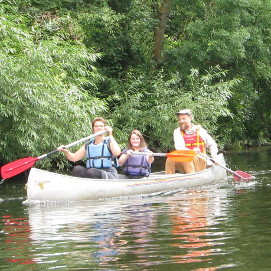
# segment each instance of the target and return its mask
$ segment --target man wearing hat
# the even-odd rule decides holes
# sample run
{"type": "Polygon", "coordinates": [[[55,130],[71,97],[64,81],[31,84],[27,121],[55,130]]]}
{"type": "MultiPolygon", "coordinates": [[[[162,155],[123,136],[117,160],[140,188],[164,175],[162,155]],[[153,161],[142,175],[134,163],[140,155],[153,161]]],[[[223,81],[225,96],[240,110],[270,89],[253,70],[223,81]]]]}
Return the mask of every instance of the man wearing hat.
{"type": "MultiPolygon", "coordinates": [[[[185,109],[176,113],[177,117],[178,115],[179,127],[175,129],[173,134],[175,149],[177,150],[194,149],[194,150],[202,153],[206,153],[206,149],[208,149],[210,153],[212,158],[215,159],[218,152],[218,148],[216,143],[213,139],[202,126],[193,124],[192,122],[193,118],[192,113],[190,109],[185,109]]],[[[175,162],[167,158],[165,168],[165,174],[174,174],[176,169],[183,173],[192,173],[204,170],[206,167],[207,163],[205,158],[199,154],[195,156],[194,160],[191,162],[175,162]]]]}

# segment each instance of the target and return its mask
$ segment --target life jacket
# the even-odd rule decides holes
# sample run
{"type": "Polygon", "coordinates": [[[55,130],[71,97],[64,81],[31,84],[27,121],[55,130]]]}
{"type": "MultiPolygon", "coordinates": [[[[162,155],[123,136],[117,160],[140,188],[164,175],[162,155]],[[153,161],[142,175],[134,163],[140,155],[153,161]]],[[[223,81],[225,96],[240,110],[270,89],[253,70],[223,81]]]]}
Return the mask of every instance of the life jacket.
{"type": "Polygon", "coordinates": [[[87,168],[105,168],[118,167],[118,161],[116,157],[113,157],[112,153],[109,146],[109,138],[105,138],[103,141],[98,144],[94,144],[95,140],[96,139],[93,139],[86,143],[85,147],[86,149],[86,156],[87,160],[86,165],[87,168]]]}
{"type": "MultiPolygon", "coordinates": [[[[128,176],[131,178],[139,178],[145,176],[149,176],[149,175],[151,171],[151,164],[147,162],[146,155],[146,154],[142,155],[131,155],[125,162],[123,166],[123,172],[128,176]]],[[[143,149],[143,151],[147,151],[147,149],[143,149]]],[[[124,152],[126,150],[125,148],[124,152]]]]}
{"type": "Polygon", "coordinates": [[[185,146],[189,149],[192,149],[199,148],[202,153],[206,153],[206,149],[205,144],[200,135],[199,131],[199,127],[196,127],[196,131],[192,134],[187,134],[183,131],[181,131],[183,137],[185,142],[185,146]]]}

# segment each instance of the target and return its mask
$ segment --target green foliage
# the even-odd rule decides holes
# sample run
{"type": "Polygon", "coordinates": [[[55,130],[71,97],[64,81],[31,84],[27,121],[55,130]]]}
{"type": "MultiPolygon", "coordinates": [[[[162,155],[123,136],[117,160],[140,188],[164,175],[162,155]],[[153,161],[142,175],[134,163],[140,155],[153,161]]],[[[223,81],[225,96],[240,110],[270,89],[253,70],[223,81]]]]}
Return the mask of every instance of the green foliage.
{"type": "Polygon", "coordinates": [[[224,116],[233,117],[227,108],[228,102],[232,94],[233,89],[241,80],[235,79],[229,81],[225,81],[226,71],[222,71],[218,66],[206,72],[206,74],[201,76],[198,70],[192,70],[188,77],[181,80],[180,76],[177,72],[166,79],[162,70],[153,78],[142,76],[136,80],[132,75],[127,85],[126,93],[119,93],[120,105],[115,112],[115,122],[122,127],[123,134],[128,134],[132,129],[136,128],[142,131],[151,147],[155,147],[161,150],[166,150],[173,149],[173,144],[172,135],[173,131],[178,125],[175,113],[183,108],[189,108],[193,110],[195,117],[195,122],[201,124],[207,128],[211,133],[215,133],[215,125],[219,117],[224,116]],[[185,81],[185,85],[182,81],[185,81]]]}
{"type": "Polygon", "coordinates": [[[271,12],[271,1],[214,0],[210,1],[197,0],[193,1],[175,0],[173,10],[174,17],[171,13],[164,53],[165,57],[165,66],[173,70],[177,70],[183,75],[188,74],[189,69],[198,68],[201,75],[208,67],[217,65],[229,71],[227,76],[228,80],[235,77],[242,78],[242,83],[235,90],[228,107],[233,114],[233,118],[219,118],[217,133],[224,134],[223,142],[229,146],[236,141],[242,144],[265,143],[270,136],[270,100],[265,97],[269,97],[271,58],[270,52],[271,12]],[[177,27],[177,20],[182,23],[177,27]]]}
{"type": "Polygon", "coordinates": [[[85,34],[85,44],[90,47],[94,47],[103,53],[103,57],[99,62],[105,76],[122,78],[126,76],[126,72],[136,65],[141,65],[141,67],[146,69],[150,66],[153,41],[153,34],[152,30],[154,26],[155,22],[150,4],[148,2],[136,1],[131,1],[130,6],[126,8],[125,13],[111,9],[109,6],[102,4],[96,6],[92,6],[89,10],[80,12],[80,17],[78,19],[83,27],[85,34]]]}
{"type": "Polygon", "coordinates": [[[99,62],[103,71],[110,76],[114,76],[120,72],[121,72],[122,68],[128,57],[127,39],[122,30],[125,18],[122,14],[118,14],[114,11],[108,7],[104,6],[102,7],[94,7],[90,11],[86,12],[80,14],[80,22],[83,27],[85,34],[86,32],[84,43],[89,47],[94,47],[98,50],[103,52],[103,58],[99,62]]]}
{"type": "Polygon", "coordinates": [[[0,25],[0,63],[1,67],[0,79],[1,83],[0,88],[0,147],[2,160],[8,161],[28,155],[37,156],[55,149],[59,144],[67,144],[91,133],[91,121],[94,116],[101,114],[106,110],[106,104],[95,97],[96,83],[101,79],[93,64],[99,55],[92,52],[79,42],[75,44],[64,42],[57,37],[35,43],[35,33],[29,33],[23,30],[19,24],[13,23],[5,18],[5,14],[1,14],[0,25]]]}
{"type": "MultiPolygon", "coordinates": [[[[1,161],[7,161],[28,155],[35,156],[52,150],[59,144],[66,144],[89,134],[90,120],[97,115],[104,115],[114,127],[115,136],[124,148],[130,130],[137,128],[143,132],[150,146],[158,150],[169,150],[173,148],[172,132],[178,123],[174,113],[181,108],[192,108],[195,114],[195,122],[203,125],[218,141],[221,146],[263,144],[269,141],[271,137],[270,91],[271,67],[270,43],[271,23],[271,0],[178,0],[166,1],[172,5],[166,23],[164,41],[162,52],[163,62],[155,65],[152,55],[155,43],[154,32],[159,23],[159,8],[165,1],[120,0],[116,1],[98,0],[55,0],[49,1],[35,0],[17,1],[1,1],[0,12],[0,92],[0,139],[1,161]]],[[[55,160],[63,167],[63,160],[55,160]]],[[[45,160],[44,165],[52,161],[45,160]]]]}

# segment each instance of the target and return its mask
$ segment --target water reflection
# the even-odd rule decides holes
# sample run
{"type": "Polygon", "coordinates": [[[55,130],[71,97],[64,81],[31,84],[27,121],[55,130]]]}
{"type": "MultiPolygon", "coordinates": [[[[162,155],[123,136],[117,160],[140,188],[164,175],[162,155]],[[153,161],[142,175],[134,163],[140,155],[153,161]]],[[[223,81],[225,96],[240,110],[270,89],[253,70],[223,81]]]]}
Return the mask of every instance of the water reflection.
{"type": "Polygon", "coordinates": [[[213,250],[204,248],[211,246],[213,244],[203,238],[207,235],[208,217],[209,212],[208,207],[208,203],[209,199],[208,194],[203,190],[199,198],[198,195],[189,198],[189,205],[184,209],[180,209],[175,206],[173,201],[172,208],[170,214],[173,225],[172,234],[176,236],[176,243],[172,244],[174,246],[187,249],[186,254],[182,255],[178,255],[174,256],[176,263],[186,263],[200,261],[206,261],[210,259],[206,258],[213,250]]]}
{"type": "Polygon", "coordinates": [[[36,261],[31,257],[31,243],[29,238],[29,234],[30,230],[28,219],[23,217],[15,218],[10,215],[2,216],[3,229],[2,230],[5,235],[4,241],[6,245],[4,247],[4,251],[1,252],[2,256],[6,254],[5,261],[13,263],[26,265],[27,264],[32,264],[36,261]]]}
{"type": "MultiPolygon", "coordinates": [[[[153,232],[151,225],[155,220],[152,213],[152,204],[141,205],[132,205],[118,201],[104,202],[106,203],[96,202],[87,202],[83,204],[74,203],[68,206],[49,207],[33,206],[29,207],[29,222],[31,229],[30,237],[35,244],[48,241],[59,241],[58,244],[68,241],[74,243],[74,250],[88,248],[91,252],[91,258],[101,266],[120,260],[121,255],[126,254],[132,246],[131,254],[140,255],[144,254],[144,246],[151,240],[147,236],[153,232]]],[[[90,261],[89,257],[85,255],[85,261],[90,261]]],[[[135,199],[134,204],[139,203],[135,199]]]]}
{"type": "MultiPolygon", "coordinates": [[[[173,266],[180,265],[187,270],[213,270],[224,267],[234,266],[235,264],[216,263],[215,259],[219,256],[232,255],[235,251],[230,240],[234,235],[225,228],[220,226],[225,222],[231,223],[233,211],[229,209],[229,204],[239,193],[234,182],[232,189],[215,187],[203,189],[184,191],[174,195],[161,197],[74,203],[58,204],[42,204],[27,206],[29,219],[25,218],[15,218],[5,217],[5,233],[19,232],[19,238],[10,236],[7,242],[16,244],[8,249],[5,245],[5,254],[10,253],[17,262],[26,263],[30,265],[42,264],[43,268],[61,268],[74,270],[87,268],[94,269],[137,269],[151,268],[163,265],[173,266]],[[10,224],[10,220],[14,224],[13,229],[10,224]],[[18,239],[23,239],[23,244],[18,239]],[[25,255],[22,260],[21,254],[25,255]]],[[[247,195],[242,191],[240,195],[247,195]]]]}
{"type": "Polygon", "coordinates": [[[270,195],[271,183],[269,154],[257,154],[253,152],[237,155],[228,159],[229,167],[235,170],[242,170],[256,176],[256,179],[249,182],[234,182],[231,177],[222,184],[215,186],[207,186],[195,189],[181,191],[175,194],[145,198],[133,198],[117,200],[54,204],[48,203],[33,205],[23,205],[22,202],[25,197],[25,190],[16,192],[12,183],[2,186],[6,191],[1,190],[1,220],[0,241],[1,258],[0,262],[2,270],[45,270],[49,269],[76,270],[211,270],[230,268],[234,270],[247,270],[247,265],[253,270],[268,270],[271,262],[267,256],[271,254],[270,216],[271,204],[270,195]],[[254,159],[263,159],[263,166],[258,165],[254,159]]]}
{"type": "MultiPolygon", "coordinates": [[[[56,266],[63,266],[63,247],[65,247],[65,264],[71,268],[74,263],[70,261],[67,265],[67,258],[72,258],[79,253],[83,260],[80,265],[96,263],[96,267],[115,265],[123,269],[127,261],[138,267],[147,267],[167,262],[171,264],[192,263],[210,261],[213,253],[218,252],[215,248],[217,237],[214,232],[210,235],[210,226],[212,226],[214,214],[222,214],[221,205],[216,203],[220,201],[212,195],[211,215],[210,210],[210,196],[208,191],[192,190],[167,197],[163,197],[96,202],[75,203],[64,206],[29,206],[30,239],[35,247],[43,246],[43,248],[35,251],[40,253],[33,257],[40,262],[49,262],[52,257],[59,262],[56,266]],[[57,256],[62,250],[61,259],[57,256]],[[49,255],[47,248],[51,250],[49,255]],[[171,256],[167,257],[170,251],[171,256]]],[[[215,197],[221,197],[221,190],[215,197]]]]}

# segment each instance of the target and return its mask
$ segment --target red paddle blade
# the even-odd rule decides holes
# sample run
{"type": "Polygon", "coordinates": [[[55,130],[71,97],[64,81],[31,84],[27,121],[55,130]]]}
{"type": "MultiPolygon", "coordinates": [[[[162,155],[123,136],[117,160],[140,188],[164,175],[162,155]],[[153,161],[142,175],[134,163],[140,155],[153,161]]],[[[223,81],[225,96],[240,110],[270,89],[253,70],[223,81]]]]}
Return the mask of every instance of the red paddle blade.
{"type": "Polygon", "coordinates": [[[193,161],[194,158],[196,154],[197,153],[193,150],[175,150],[165,155],[171,160],[177,162],[189,162],[193,161]]]}
{"type": "Polygon", "coordinates": [[[241,171],[235,171],[233,175],[234,180],[237,181],[242,180],[247,181],[253,178],[252,177],[250,174],[249,174],[245,172],[241,171]]]}
{"type": "Polygon", "coordinates": [[[39,158],[27,157],[12,162],[5,165],[1,167],[1,175],[3,179],[7,179],[14,176],[19,174],[25,171],[33,166],[38,159],[39,158]]]}

